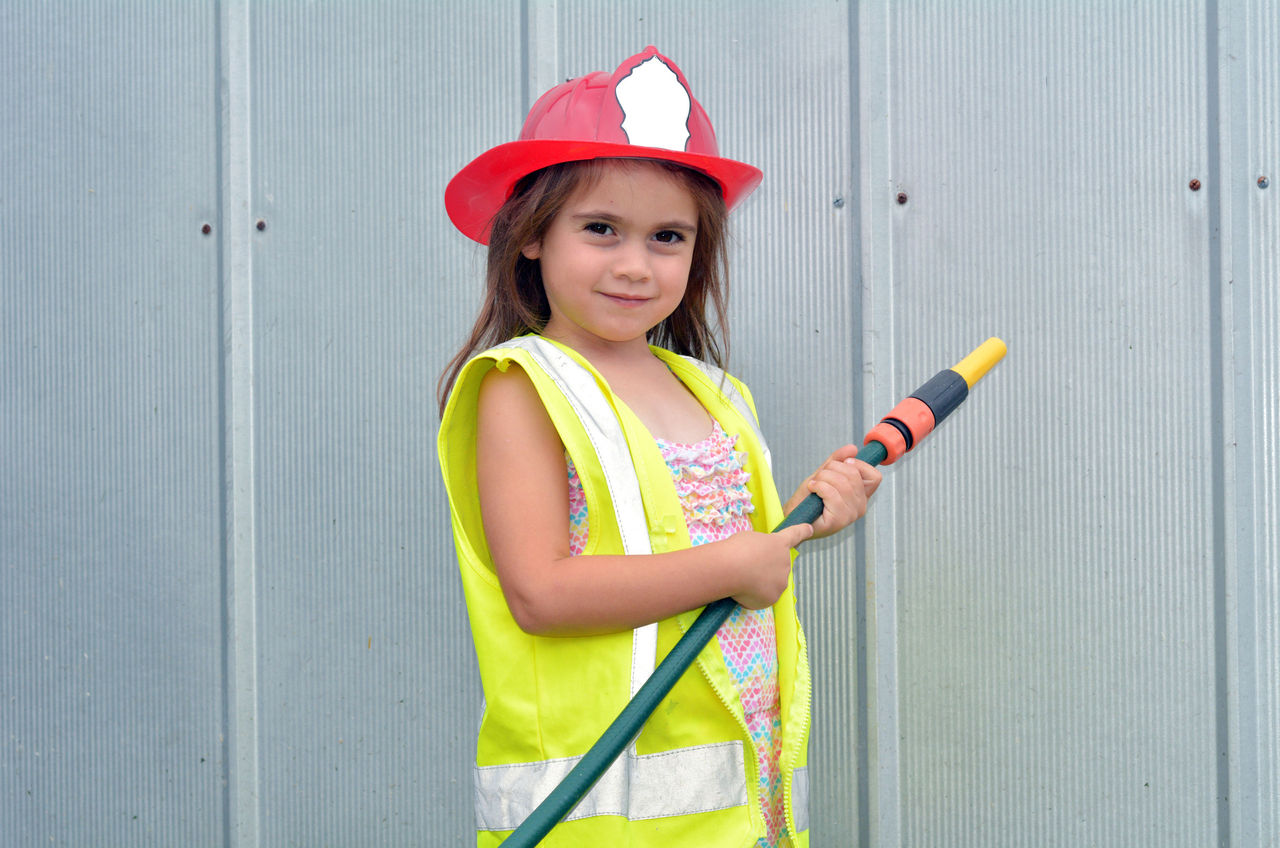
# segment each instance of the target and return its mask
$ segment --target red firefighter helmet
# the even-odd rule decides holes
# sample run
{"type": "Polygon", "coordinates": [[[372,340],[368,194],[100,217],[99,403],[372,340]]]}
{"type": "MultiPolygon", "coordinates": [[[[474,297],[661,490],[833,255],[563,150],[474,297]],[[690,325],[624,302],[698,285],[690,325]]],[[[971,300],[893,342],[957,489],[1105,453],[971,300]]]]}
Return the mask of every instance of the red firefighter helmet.
{"type": "Polygon", "coordinates": [[[675,162],[707,174],[721,186],[727,207],[732,208],[760,183],[763,173],[751,165],[720,157],[712,123],[690,91],[687,80],[675,64],[651,46],[623,62],[612,75],[599,71],[557,85],[541,96],[531,108],[518,140],[491,148],[464,167],[449,183],[445,192],[446,209],[454,225],[467,236],[486,245],[491,220],[522,177],[553,164],[607,157],[646,158],[675,162]]]}

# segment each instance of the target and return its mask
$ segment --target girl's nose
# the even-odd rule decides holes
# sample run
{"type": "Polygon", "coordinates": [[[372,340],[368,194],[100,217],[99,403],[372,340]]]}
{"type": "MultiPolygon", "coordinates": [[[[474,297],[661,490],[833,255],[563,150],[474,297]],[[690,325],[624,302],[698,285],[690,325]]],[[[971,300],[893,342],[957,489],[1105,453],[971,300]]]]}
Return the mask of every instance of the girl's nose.
{"type": "Polygon", "coordinates": [[[615,276],[637,282],[648,280],[650,276],[650,270],[648,250],[646,245],[631,240],[627,240],[617,246],[612,270],[615,276]]]}

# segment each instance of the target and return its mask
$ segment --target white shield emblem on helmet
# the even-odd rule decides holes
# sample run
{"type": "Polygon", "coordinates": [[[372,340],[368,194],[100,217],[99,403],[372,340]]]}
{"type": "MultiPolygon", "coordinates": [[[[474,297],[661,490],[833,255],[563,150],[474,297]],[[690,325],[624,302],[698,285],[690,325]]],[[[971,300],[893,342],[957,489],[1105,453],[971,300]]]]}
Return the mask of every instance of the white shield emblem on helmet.
{"type": "Polygon", "coordinates": [[[684,150],[689,137],[687,124],[690,113],[690,96],[673,71],[656,55],[635,67],[616,87],[617,100],[624,114],[622,128],[630,144],[674,150],[684,150]]]}

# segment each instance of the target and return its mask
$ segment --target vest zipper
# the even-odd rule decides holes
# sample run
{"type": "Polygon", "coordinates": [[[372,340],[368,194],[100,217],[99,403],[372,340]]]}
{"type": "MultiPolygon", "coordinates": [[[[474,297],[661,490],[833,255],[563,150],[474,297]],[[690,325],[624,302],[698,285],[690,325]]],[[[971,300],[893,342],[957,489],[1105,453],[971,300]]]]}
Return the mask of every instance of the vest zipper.
{"type": "MultiPolygon", "coordinates": [[[[783,775],[784,811],[789,837],[794,841],[798,836],[793,807],[793,784],[796,758],[802,745],[800,741],[809,733],[811,721],[812,683],[808,663],[806,658],[805,667],[806,677],[810,677],[810,685],[802,687],[803,691],[802,713],[803,719],[803,732],[790,735],[787,749],[783,751],[780,766],[783,775]]],[[[803,630],[797,630],[798,641],[803,639],[803,630]]],[[[807,658],[807,644],[804,644],[804,656],[807,658]]],[[[788,735],[784,726],[784,739],[788,735]]],[[[802,645],[796,644],[798,652],[802,645]]]]}
{"type": "MultiPolygon", "coordinates": [[[[749,752],[750,760],[755,766],[754,774],[746,774],[746,788],[749,812],[755,821],[757,833],[756,840],[767,834],[767,828],[760,802],[758,786],[761,765],[748,727],[745,721],[745,712],[741,719],[722,689],[716,683],[699,658],[696,662],[700,671],[725,708],[734,718],[740,729],[745,752],[749,752]]],[[[733,697],[741,710],[741,701],[735,690],[733,697]]],[[[678,622],[683,633],[687,630],[683,623],[678,622]]],[[[717,648],[719,651],[718,630],[715,636],[717,648]]],[[[747,762],[744,755],[744,767],[747,762]]]]}

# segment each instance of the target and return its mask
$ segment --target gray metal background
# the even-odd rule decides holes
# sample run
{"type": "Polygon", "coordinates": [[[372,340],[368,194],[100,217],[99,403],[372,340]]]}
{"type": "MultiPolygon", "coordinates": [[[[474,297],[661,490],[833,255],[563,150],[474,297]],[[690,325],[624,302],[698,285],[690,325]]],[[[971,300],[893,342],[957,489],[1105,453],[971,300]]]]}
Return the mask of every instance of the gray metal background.
{"type": "Polygon", "coordinates": [[[136,2],[5,3],[0,10],[0,640],[0,845],[457,845],[470,841],[468,766],[480,698],[434,453],[434,380],[473,317],[483,254],[449,227],[440,202],[445,182],[471,155],[513,136],[536,93],[655,43],[680,63],[717,126],[724,154],[760,164],[767,181],[735,217],[733,369],[753,386],[785,488],[922,381],[992,334],[1006,338],[1011,354],[930,442],[891,470],[864,529],[809,548],[799,571],[815,670],[815,845],[1280,846],[1280,184],[1280,8],[1274,0],[1087,2],[462,2],[136,2]]]}

